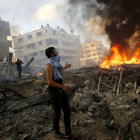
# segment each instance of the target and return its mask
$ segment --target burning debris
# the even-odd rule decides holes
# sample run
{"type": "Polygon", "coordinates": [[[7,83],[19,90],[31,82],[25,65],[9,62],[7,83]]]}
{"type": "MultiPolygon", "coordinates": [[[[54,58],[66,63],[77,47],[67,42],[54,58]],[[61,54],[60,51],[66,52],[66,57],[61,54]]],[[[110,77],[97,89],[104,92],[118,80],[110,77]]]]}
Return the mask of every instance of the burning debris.
{"type": "MultiPolygon", "coordinates": [[[[139,74],[140,66],[138,65],[121,65],[120,71],[117,69],[103,69],[98,67],[92,68],[87,68],[71,72],[64,73],[64,83],[68,83],[72,87],[72,91],[70,94],[70,100],[72,115],[72,129],[74,140],[90,140],[94,138],[98,140],[101,139],[106,140],[104,139],[110,140],[114,139],[118,140],[125,139],[129,140],[133,139],[137,140],[140,139],[140,124],[139,126],[140,120],[139,116],[140,112],[139,105],[140,107],[140,83],[139,85],[140,78],[139,74]]],[[[3,88],[4,84],[0,89],[0,129],[0,137],[8,137],[22,139],[37,139],[39,138],[53,140],[53,134],[51,133],[52,123],[52,110],[48,99],[46,79],[27,79],[25,80],[19,81],[16,83],[8,83],[7,88],[3,88]],[[30,91],[26,90],[30,87],[30,91]],[[35,88],[31,92],[31,88],[35,88]]],[[[61,130],[64,131],[62,123],[60,122],[61,130]]],[[[60,119],[63,120],[63,117],[60,119]]]]}
{"type": "Polygon", "coordinates": [[[41,72],[38,72],[37,77],[39,77],[43,75],[41,72]]]}
{"type": "Polygon", "coordinates": [[[122,64],[140,64],[140,45],[139,48],[135,49],[136,50],[132,52],[134,53],[131,52],[131,55],[128,55],[126,51],[120,51],[121,47],[120,45],[116,45],[110,48],[110,52],[109,56],[107,56],[105,57],[100,65],[100,67],[109,69],[111,66],[118,66],[122,64]]]}

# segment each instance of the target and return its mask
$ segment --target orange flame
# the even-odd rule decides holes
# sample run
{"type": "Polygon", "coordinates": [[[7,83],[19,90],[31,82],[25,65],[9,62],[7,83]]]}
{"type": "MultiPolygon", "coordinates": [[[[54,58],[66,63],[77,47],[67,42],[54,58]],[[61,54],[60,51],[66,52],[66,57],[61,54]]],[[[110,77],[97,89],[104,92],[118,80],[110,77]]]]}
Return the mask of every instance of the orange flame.
{"type": "Polygon", "coordinates": [[[40,72],[39,71],[37,75],[38,77],[44,75],[40,72]]]}
{"type": "Polygon", "coordinates": [[[137,48],[135,52],[134,52],[132,57],[130,58],[128,58],[128,54],[124,51],[120,52],[119,49],[121,46],[117,44],[117,45],[114,46],[110,48],[111,56],[105,56],[105,57],[100,65],[100,67],[108,69],[112,66],[117,66],[123,64],[140,64],[140,48],[137,48]]]}

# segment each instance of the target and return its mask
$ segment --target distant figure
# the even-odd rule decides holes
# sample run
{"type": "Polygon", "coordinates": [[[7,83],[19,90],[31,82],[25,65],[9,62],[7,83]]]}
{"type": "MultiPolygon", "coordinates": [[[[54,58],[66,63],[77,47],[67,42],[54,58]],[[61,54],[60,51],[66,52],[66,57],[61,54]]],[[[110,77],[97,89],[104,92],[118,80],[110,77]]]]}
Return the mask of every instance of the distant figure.
{"type": "Polygon", "coordinates": [[[21,77],[21,75],[22,69],[21,64],[25,64],[18,58],[16,62],[15,63],[17,66],[18,75],[18,79],[22,78],[21,77]]]}

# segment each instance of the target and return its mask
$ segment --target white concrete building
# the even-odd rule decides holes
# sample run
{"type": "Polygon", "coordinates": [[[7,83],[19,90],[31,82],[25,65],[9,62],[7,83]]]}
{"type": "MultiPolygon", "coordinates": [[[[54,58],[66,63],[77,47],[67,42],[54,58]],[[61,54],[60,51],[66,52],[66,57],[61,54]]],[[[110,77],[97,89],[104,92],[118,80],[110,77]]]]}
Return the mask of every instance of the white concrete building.
{"type": "Polygon", "coordinates": [[[93,42],[87,43],[82,45],[82,53],[80,61],[81,62],[81,66],[92,66],[100,63],[101,59],[103,58],[105,53],[107,52],[107,48],[102,45],[102,42],[96,41],[97,42],[93,42]]]}
{"type": "Polygon", "coordinates": [[[81,48],[80,40],[79,36],[74,35],[69,33],[66,33],[66,31],[58,27],[55,29],[51,28],[47,23],[47,26],[45,27],[41,26],[41,28],[37,30],[30,32],[26,34],[17,36],[13,36],[13,41],[15,52],[15,58],[22,57],[25,64],[31,57],[32,57],[36,58],[35,59],[33,63],[41,67],[44,67],[47,63],[47,58],[45,55],[45,49],[49,47],[55,47],[61,57],[61,62],[63,65],[66,61],[70,61],[71,64],[72,62],[73,67],[76,68],[80,66],[80,51],[79,51],[81,48]]]}

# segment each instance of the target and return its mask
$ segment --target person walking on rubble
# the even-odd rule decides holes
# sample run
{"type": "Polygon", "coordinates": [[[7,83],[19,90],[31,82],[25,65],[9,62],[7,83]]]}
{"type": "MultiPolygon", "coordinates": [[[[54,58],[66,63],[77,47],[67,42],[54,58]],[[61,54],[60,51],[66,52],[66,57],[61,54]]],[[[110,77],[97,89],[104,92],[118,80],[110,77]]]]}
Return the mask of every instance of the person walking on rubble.
{"type": "Polygon", "coordinates": [[[68,92],[72,91],[71,90],[71,87],[67,86],[69,85],[64,85],[62,81],[62,75],[61,73],[65,70],[71,67],[71,64],[67,64],[63,67],[60,63],[60,57],[54,47],[50,47],[45,50],[45,53],[48,58],[49,58],[48,63],[45,68],[45,70],[47,78],[49,95],[51,103],[53,107],[54,112],[53,125],[53,129],[56,137],[63,138],[71,138],[71,126],[70,112],[69,99],[68,92]],[[64,114],[64,121],[65,131],[65,135],[62,134],[59,129],[59,122],[61,114],[61,109],[63,110],[64,114]]]}
{"type": "Polygon", "coordinates": [[[22,68],[21,64],[25,64],[18,58],[16,62],[15,63],[17,66],[18,75],[18,79],[22,78],[21,77],[22,68]]]}

